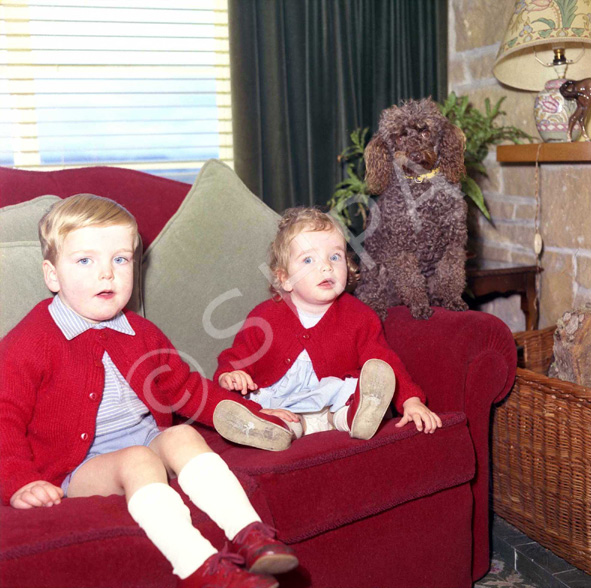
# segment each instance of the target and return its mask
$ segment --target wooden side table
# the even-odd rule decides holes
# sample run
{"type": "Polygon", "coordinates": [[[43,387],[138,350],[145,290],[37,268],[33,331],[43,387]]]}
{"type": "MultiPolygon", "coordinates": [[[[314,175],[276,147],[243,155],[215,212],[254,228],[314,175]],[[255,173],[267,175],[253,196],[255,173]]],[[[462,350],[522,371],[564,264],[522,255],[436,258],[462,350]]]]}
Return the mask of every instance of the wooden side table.
{"type": "Polygon", "coordinates": [[[469,305],[474,305],[474,302],[482,302],[484,298],[488,300],[498,296],[517,292],[521,297],[521,308],[525,315],[527,330],[532,330],[536,328],[538,320],[538,311],[536,307],[536,275],[543,270],[534,265],[528,266],[523,266],[502,262],[483,260],[469,260],[466,265],[466,277],[467,287],[475,298],[465,297],[469,305]]]}

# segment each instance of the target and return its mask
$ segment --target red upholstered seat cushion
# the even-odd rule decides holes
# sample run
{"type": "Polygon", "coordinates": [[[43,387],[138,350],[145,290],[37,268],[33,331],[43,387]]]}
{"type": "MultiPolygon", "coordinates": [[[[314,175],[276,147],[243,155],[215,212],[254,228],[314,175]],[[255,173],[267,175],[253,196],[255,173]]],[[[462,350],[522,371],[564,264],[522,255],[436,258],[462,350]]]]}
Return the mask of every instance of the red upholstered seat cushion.
{"type": "Polygon", "coordinates": [[[474,453],[463,413],[442,414],[443,427],[434,434],[419,433],[414,425],[408,425],[401,429],[394,427],[398,419],[388,421],[370,441],[352,440],[347,434],[335,431],[304,437],[293,444],[288,453],[263,452],[255,449],[234,447],[217,449],[236,474],[253,477],[259,493],[264,495],[266,504],[281,539],[288,543],[294,543],[346,524],[386,510],[400,504],[471,480],[474,474],[474,453]]]}
{"type": "MultiPolygon", "coordinates": [[[[394,426],[397,420],[388,421],[371,441],[351,440],[347,434],[334,431],[305,437],[294,443],[288,451],[275,453],[235,446],[225,441],[212,430],[202,430],[211,447],[220,454],[237,474],[261,517],[278,529],[280,538],[288,543],[296,543],[426,495],[463,484],[474,476],[474,454],[464,415],[460,413],[442,414],[443,428],[432,435],[417,432],[413,424],[400,429],[394,426]]],[[[6,506],[0,508],[0,577],[3,584],[15,588],[39,584],[39,578],[47,578],[47,586],[74,587],[84,585],[84,578],[92,577],[106,587],[115,588],[133,584],[144,588],[172,586],[171,568],[127,513],[123,496],[65,499],[59,507],[18,511],[6,506]]],[[[192,506],[193,522],[215,544],[220,548],[224,541],[222,532],[205,516],[192,506]]]]}
{"type": "Polygon", "coordinates": [[[79,193],[90,193],[113,199],[129,210],[137,220],[145,250],[160,232],[168,220],[177,210],[191,188],[189,184],[150,175],[139,171],[110,167],[95,167],[46,172],[36,172],[0,167],[0,207],[20,203],[42,195],[51,194],[64,198],[79,193]],[[96,191],[96,186],[102,186],[100,195],[96,191]]]}

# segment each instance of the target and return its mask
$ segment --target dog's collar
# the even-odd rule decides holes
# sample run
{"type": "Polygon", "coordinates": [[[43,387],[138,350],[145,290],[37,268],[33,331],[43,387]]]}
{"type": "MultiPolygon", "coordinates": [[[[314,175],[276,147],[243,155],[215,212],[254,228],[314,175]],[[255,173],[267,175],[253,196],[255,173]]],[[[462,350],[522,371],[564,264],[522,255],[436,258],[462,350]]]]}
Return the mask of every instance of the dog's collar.
{"type": "Polygon", "coordinates": [[[440,167],[437,167],[429,172],[418,176],[405,176],[406,179],[410,179],[413,180],[418,183],[421,183],[426,180],[431,178],[438,174],[440,171],[440,167]]]}

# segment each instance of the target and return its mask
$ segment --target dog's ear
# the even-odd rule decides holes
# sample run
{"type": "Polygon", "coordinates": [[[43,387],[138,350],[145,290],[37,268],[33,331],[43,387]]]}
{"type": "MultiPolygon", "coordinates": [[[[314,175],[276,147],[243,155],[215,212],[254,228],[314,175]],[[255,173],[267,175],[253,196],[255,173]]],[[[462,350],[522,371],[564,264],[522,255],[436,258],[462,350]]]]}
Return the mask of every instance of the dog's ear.
{"type": "Polygon", "coordinates": [[[446,121],[442,129],[439,144],[439,158],[441,171],[451,183],[458,183],[466,171],[464,163],[465,137],[464,133],[459,128],[448,121],[446,121]]]}
{"type": "Polygon", "coordinates": [[[389,150],[383,139],[377,133],[365,148],[364,155],[366,171],[365,178],[370,193],[376,195],[382,194],[386,189],[390,181],[392,173],[392,158],[389,150]]]}

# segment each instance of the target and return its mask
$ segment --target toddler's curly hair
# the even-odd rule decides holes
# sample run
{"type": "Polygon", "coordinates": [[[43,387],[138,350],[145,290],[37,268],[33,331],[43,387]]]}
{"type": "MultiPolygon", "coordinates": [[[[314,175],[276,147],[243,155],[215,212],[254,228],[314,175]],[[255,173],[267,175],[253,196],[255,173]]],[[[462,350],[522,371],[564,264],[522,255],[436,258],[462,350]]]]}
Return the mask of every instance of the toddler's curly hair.
{"type": "MultiPolygon", "coordinates": [[[[295,207],[286,210],[279,222],[277,234],[269,249],[270,267],[272,278],[270,285],[270,290],[273,296],[280,296],[283,291],[279,277],[280,270],[287,272],[289,260],[291,241],[300,233],[305,230],[312,231],[336,230],[341,234],[346,243],[346,238],[341,224],[331,214],[323,212],[315,207],[295,207]]],[[[348,271],[347,278],[347,286],[351,286],[357,282],[358,268],[352,257],[351,253],[347,250],[346,257],[348,271]]]]}

